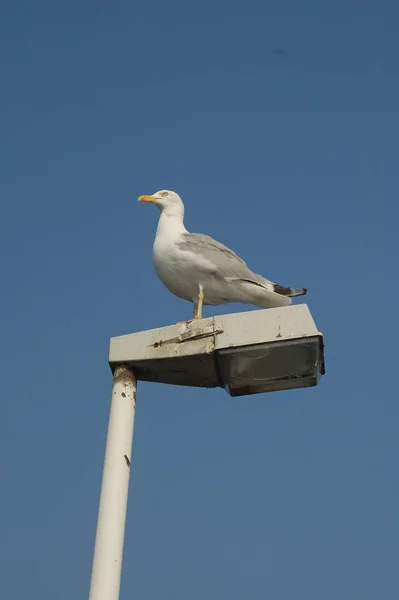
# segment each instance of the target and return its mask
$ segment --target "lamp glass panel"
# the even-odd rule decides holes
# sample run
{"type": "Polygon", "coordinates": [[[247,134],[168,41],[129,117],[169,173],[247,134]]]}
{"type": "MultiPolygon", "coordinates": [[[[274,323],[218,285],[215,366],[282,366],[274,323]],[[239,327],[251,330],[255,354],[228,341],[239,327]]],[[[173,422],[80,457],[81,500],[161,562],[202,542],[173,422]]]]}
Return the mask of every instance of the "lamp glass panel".
{"type": "Polygon", "coordinates": [[[320,341],[318,337],[314,337],[262,344],[237,348],[219,350],[218,355],[218,361],[223,382],[230,394],[235,396],[268,391],[274,391],[316,385],[320,368],[320,341]]]}

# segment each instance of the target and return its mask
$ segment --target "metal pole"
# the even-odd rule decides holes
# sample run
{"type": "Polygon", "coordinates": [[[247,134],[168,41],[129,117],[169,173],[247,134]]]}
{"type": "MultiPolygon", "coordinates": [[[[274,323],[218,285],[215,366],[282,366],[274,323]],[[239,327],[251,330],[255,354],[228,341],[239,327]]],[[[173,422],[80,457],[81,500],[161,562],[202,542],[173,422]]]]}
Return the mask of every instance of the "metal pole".
{"type": "Polygon", "coordinates": [[[89,600],[118,600],[119,595],[125,527],[131,456],[135,411],[137,382],[133,373],[127,366],[119,366],[114,371],[112,395],[104,464],[95,544],[90,589],[89,600]]]}

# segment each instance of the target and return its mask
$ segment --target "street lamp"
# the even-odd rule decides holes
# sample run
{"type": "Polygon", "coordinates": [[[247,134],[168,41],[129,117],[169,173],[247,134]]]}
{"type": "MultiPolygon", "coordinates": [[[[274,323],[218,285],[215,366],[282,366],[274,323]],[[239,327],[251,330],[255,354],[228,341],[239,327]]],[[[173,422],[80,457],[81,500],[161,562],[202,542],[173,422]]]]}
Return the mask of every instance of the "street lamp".
{"type": "Polygon", "coordinates": [[[110,342],[109,361],[114,377],[94,555],[89,600],[118,600],[119,593],[135,410],[137,380],[196,387],[224,387],[232,397],[257,393],[293,389],[317,385],[320,376],[325,373],[323,336],[317,329],[307,305],[299,305],[212,317],[112,338],[110,342]]]}

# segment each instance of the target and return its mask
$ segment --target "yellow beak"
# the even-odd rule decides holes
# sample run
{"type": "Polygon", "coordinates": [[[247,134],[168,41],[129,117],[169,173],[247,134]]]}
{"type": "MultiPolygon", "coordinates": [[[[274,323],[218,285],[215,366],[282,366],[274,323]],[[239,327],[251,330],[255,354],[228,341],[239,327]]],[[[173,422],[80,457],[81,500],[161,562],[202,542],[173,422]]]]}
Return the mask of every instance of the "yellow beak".
{"type": "Polygon", "coordinates": [[[157,199],[150,195],[140,195],[138,199],[139,202],[153,202],[157,199]]]}

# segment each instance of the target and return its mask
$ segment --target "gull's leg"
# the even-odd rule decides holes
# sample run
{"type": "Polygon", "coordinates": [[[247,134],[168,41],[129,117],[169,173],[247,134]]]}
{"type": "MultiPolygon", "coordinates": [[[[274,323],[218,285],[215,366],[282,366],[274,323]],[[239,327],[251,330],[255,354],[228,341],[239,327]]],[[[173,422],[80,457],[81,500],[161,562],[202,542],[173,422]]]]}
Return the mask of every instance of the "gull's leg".
{"type": "Polygon", "coordinates": [[[199,287],[199,291],[198,296],[195,301],[194,304],[194,312],[193,319],[202,319],[202,310],[204,294],[203,289],[203,287],[200,283],[199,287]]]}

